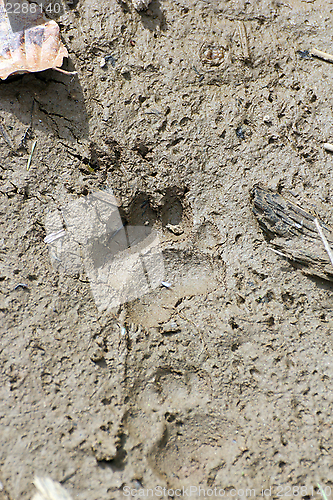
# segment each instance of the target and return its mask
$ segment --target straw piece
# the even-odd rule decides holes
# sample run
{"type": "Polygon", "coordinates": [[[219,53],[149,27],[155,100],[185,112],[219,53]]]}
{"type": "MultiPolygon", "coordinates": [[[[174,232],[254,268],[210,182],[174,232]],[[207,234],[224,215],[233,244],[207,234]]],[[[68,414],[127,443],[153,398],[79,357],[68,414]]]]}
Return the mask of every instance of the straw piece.
{"type": "Polygon", "coordinates": [[[326,251],[330,259],[332,265],[333,267],[333,254],[330,247],[328,242],[317,219],[316,217],[314,220],[314,222],[315,224],[318,232],[322,240],[326,251]]]}
{"type": "Polygon", "coordinates": [[[311,51],[311,55],[322,59],[328,62],[333,62],[333,55],[327,53],[313,48],[311,51]]]}
{"type": "Polygon", "coordinates": [[[31,152],[27,163],[27,171],[29,171],[31,164],[32,158],[34,151],[35,148],[37,143],[37,140],[35,140],[32,146],[31,152]]]}
{"type": "Polygon", "coordinates": [[[324,143],[324,149],[330,152],[333,152],[333,144],[328,143],[324,143]]]}

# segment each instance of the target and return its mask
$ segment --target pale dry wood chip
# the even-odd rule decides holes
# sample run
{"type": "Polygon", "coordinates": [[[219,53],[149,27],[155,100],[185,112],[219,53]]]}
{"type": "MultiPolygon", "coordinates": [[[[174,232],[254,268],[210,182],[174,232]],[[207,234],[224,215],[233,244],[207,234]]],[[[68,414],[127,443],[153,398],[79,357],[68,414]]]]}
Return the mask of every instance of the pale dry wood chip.
{"type": "Polygon", "coordinates": [[[33,497],[32,500],[72,500],[72,498],[69,494],[61,485],[61,484],[47,477],[42,478],[40,477],[35,477],[34,484],[38,491],[33,497]]]}

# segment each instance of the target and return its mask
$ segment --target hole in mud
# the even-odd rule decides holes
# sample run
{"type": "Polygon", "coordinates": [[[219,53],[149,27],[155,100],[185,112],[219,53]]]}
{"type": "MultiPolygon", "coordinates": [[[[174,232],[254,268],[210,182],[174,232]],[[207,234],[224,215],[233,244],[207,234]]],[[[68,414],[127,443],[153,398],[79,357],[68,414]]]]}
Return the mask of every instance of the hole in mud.
{"type": "Polygon", "coordinates": [[[233,343],[231,347],[231,351],[234,352],[239,349],[240,345],[240,343],[236,342],[234,343],[233,343]]]}
{"type": "Polygon", "coordinates": [[[188,117],[185,117],[180,120],[180,125],[183,126],[184,126],[190,121],[192,120],[188,117]]]}
{"type": "Polygon", "coordinates": [[[105,398],[101,400],[101,403],[106,406],[106,405],[110,405],[111,403],[111,398],[105,398]]]}
{"type": "Polygon", "coordinates": [[[239,326],[235,320],[234,318],[230,318],[229,323],[229,324],[232,328],[233,329],[238,329],[239,327],[239,326]]]}
{"type": "Polygon", "coordinates": [[[150,151],[149,148],[142,142],[138,140],[135,144],[133,150],[139,153],[140,157],[141,156],[144,160],[146,156],[150,151]]]}
{"type": "Polygon", "coordinates": [[[66,4],[67,6],[70,10],[74,10],[77,7],[79,0],[66,0],[66,4]]]}
{"type": "Polygon", "coordinates": [[[97,361],[92,360],[95,364],[101,368],[107,368],[107,364],[104,358],[100,358],[102,359],[96,360],[97,361]]]}
{"type": "Polygon", "coordinates": [[[143,193],[139,193],[134,199],[131,204],[131,206],[127,215],[127,221],[129,225],[134,226],[152,226],[156,223],[157,215],[156,211],[152,207],[148,196],[143,193]]]}
{"type": "Polygon", "coordinates": [[[270,316],[272,317],[268,318],[267,323],[268,326],[273,326],[275,323],[274,317],[270,316]]]}
{"type": "Polygon", "coordinates": [[[282,293],[281,298],[282,296],[282,300],[287,306],[291,306],[294,302],[294,297],[288,292],[284,292],[286,293],[282,293]]]}
{"type": "Polygon", "coordinates": [[[251,376],[258,375],[260,374],[259,370],[255,368],[251,368],[249,371],[251,375],[251,376]]]}
{"type": "Polygon", "coordinates": [[[171,423],[175,421],[176,417],[175,415],[171,414],[168,412],[165,415],[165,420],[166,418],[167,422],[171,423]]]}
{"type": "Polygon", "coordinates": [[[169,224],[173,225],[177,225],[181,223],[183,214],[183,209],[182,204],[178,197],[174,195],[166,195],[163,201],[164,201],[163,206],[161,212],[162,223],[164,227],[169,224]]]}

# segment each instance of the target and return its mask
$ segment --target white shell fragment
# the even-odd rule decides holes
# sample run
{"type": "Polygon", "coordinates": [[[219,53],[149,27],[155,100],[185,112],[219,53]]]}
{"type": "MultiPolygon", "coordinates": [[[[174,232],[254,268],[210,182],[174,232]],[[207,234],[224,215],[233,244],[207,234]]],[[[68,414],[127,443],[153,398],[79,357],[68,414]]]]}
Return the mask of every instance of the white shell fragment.
{"type": "Polygon", "coordinates": [[[42,478],[36,477],[34,481],[34,484],[38,491],[33,497],[32,500],[72,500],[72,498],[66,490],[62,487],[60,483],[56,482],[51,479],[47,477],[42,478]]]}
{"type": "Polygon", "coordinates": [[[63,62],[63,58],[68,56],[67,50],[61,41],[59,27],[55,21],[51,20],[47,20],[37,4],[33,3],[31,4],[24,0],[20,3],[14,4],[19,6],[16,14],[7,7],[12,4],[4,4],[4,0],[0,0],[0,78],[5,79],[10,75],[19,73],[32,72],[37,72],[52,68],[56,69],[60,68],[63,62]]]}
{"type": "Polygon", "coordinates": [[[149,4],[151,0],[132,0],[133,5],[136,10],[139,11],[147,9],[149,4]]]}

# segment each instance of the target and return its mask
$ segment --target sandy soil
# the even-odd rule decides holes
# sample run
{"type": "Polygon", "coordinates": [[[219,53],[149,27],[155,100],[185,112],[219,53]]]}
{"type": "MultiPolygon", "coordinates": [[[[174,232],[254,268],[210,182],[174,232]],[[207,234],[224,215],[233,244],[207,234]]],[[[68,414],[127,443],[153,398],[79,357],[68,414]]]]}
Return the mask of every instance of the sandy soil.
{"type": "Polygon", "coordinates": [[[258,499],[269,488],[272,497],[318,498],[318,482],[324,487],[333,487],[332,436],[332,361],[333,291],[330,283],[306,277],[271,250],[252,212],[249,191],[258,182],[287,195],[291,190],[302,206],[318,211],[326,223],[333,219],[332,157],[321,145],[332,138],[332,64],[307,56],[312,47],[333,53],[332,30],[333,1],[224,1],[153,0],[147,13],[137,13],[128,0],[79,0],[57,20],[70,55],[69,68],[79,71],[75,78],[52,71],[18,76],[0,83],[0,121],[13,142],[13,148],[0,136],[1,257],[0,262],[1,371],[0,398],[0,500],[27,500],[33,496],[33,475],[49,476],[63,484],[76,500],[124,499],[123,488],[186,487],[224,488],[226,498],[242,498],[231,490],[253,488],[258,499]],[[73,274],[54,269],[45,240],[47,215],[104,187],[111,187],[120,202],[123,218],[133,225],[147,224],[159,232],[169,288],[160,286],[112,311],[98,311],[85,271],[73,274]],[[38,140],[29,172],[25,169],[33,141],[38,140]],[[19,146],[32,119],[32,131],[27,135],[26,148],[19,146]],[[112,55],[101,68],[101,57],[112,55]]]}

